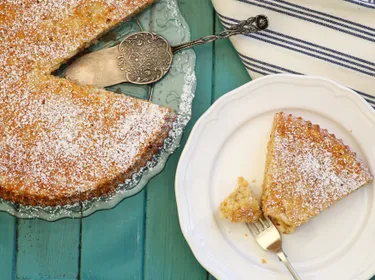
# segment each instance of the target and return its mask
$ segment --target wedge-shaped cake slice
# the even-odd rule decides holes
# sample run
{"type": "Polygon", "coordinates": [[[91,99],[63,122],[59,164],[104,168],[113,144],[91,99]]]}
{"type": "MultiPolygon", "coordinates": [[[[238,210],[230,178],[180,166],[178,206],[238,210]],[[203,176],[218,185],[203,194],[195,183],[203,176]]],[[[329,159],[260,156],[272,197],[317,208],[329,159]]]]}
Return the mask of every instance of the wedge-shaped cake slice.
{"type": "Polygon", "coordinates": [[[242,222],[252,222],[258,219],[261,215],[261,211],[259,205],[257,201],[254,197],[247,182],[244,178],[240,177],[238,179],[238,188],[232,193],[221,203],[220,207],[220,211],[222,216],[230,221],[235,223],[242,222]]]}
{"type": "Polygon", "coordinates": [[[350,148],[332,134],[308,121],[282,113],[277,113],[274,118],[273,126],[268,146],[268,150],[261,202],[264,214],[270,217],[282,233],[291,233],[299,226],[351,193],[372,180],[372,176],[367,168],[350,148]]]}

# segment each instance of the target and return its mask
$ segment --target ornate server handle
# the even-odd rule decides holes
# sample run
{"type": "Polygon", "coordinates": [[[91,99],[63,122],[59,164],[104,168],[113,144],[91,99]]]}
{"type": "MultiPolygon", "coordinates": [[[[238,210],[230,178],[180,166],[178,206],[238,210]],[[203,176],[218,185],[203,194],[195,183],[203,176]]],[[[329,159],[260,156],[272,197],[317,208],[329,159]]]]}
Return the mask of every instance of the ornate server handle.
{"type": "Polygon", "coordinates": [[[255,17],[251,17],[246,20],[242,21],[228,29],[221,32],[215,35],[211,35],[207,36],[188,42],[172,47],[172,52],[175,53],[184,49],[192,48],[192,47],[212,42],[216,40],[221,39],[227,38],[234,35],[254,33],[266,29],[268,26],[268,20],[266,16],[262,15],[259,15],[255,17]]]}

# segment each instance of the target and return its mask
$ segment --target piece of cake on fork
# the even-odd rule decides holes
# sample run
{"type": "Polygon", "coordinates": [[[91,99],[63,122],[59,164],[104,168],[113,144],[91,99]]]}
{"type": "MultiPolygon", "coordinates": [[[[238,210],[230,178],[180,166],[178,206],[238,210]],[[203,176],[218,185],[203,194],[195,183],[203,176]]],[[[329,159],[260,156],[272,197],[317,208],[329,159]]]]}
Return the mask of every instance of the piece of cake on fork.
{"type": "Polygon", "coordinates": [[[237,223],[244,222],[244,223],[256,221],[261,215],[261,211],[258,203],[256,199],[253,195],[247,181],[242,177],[238,177],[238,185],[237,189],[228,196],[220,205],[220,211],[222,216],[232,222],[237,223]]]}
{"type": "Polygon", "coordinates": [[[354,191],[370,182],[373,178],[369,170],[349,147],[326,130],[299,117],[295,117],[290,114],[277,113],[274,118],[273,126],[269,142],[261,202],[262,209],[265,215],[269,216],[282,233],[291,233],[298,227],[354,191]]]}

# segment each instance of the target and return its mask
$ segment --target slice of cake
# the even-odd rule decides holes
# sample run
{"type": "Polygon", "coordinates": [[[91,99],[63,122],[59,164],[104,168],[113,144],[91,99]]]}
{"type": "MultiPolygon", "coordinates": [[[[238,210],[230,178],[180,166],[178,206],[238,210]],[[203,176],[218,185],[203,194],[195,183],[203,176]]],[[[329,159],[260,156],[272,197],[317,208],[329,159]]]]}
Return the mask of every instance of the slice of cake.
{"type": "Polygon", "coordinates": [[[80,86],[71,81],[54,77],[50,74],[65,61],[119,23],[153,2],[153,0],[46,0],[42,1],[30,0],[18,1],[2,0],[0,6],[0,197],[18,203],[29,205],[62,205],[81,201],[109,193],[147,163],[163,144],[176,116],[171,110],[151,103],[98,89],[91,86],[80,86]]]}
{"type": "Polygon", "coordinates": [[[238,179],[238,188],[232,193],[221,203],[220,208],[221,215],[225,218],[232,222],[236,223],[243,222],[243,223],[252,222],[258,219],[261,215],[261,211],[258,203],[256,199],[254,198],[247,181],[244,178],[240,177],[238,179]]]}
{"type": "Polygon", "coordinates": [[[299,226],[351,193],[372,180],[372,176],[366,166],[359,160],[354,152],[339,139],[318,126],[299,118],[282,113],[277,113],[274,118],[273,126],[269,142],[261,201],[263,213],[270,217],[279,230],[284,233],[291,233],[299,226]]]}

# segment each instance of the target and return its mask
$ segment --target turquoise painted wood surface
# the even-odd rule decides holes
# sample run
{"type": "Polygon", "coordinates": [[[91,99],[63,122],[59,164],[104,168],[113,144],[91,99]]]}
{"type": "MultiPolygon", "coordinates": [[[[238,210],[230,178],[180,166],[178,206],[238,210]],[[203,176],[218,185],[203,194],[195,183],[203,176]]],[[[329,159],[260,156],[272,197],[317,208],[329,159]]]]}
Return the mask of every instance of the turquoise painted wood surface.
{"type": "Polygon", "coordinates": [[[40,220],[18,220],[17,260],[16,269],[18,279],[76,279],[79,271],[79,255],[80,233],[80,220],[65,219],[58,222],[48,222],[40,220]]]}
{"type": "Polygon", "coordinates": [[[145,190],[140,193],[128,199],[110,211],[101,211],[82,220],[81,259],[81,269],[80,273],[81,279],[143,279],[144,234],[145,212],[145,190]]]}
{"type": "MultiPolygon", "coordinates": [[[[216,279],[204,270],[196,260],[183,237],[179,226],[174,191],[174,179],[176,167],[182,148],[181,148],[169,160],[163,172],[149,183],[145,190],[133,197],[125,200],[112,210],[102,211],[81,220],[66,220],[50,223],[38,220],[18,220],[4,213],[0,213],[0,279],[63,279],[67,280],[80,279],[156,279],[179,279],[183,280],[216,279]]],[[[187,128],[182,142],[183,146],[194,123],[207,109],[212,103],[227,92],[249,81],[250,79],[229,41],[223,40],[210,45],[199,46],[195,49],[197,56],[196,70],[198,81],[196,96],[193,105],[193,118],[187,128]]],[[[193,1],[189,0],[179,0],[180,9],[190,26],[193,38],[221,31],[222,27],[214,13],[210,0],[193,1]]]]}
{"type": "Polygon", "coordinates": [[[0,275],[6,279],[12,279],[15,277],[15,273],[16,241],[16,219],[5,213],[0,213],[0,275]]]}

